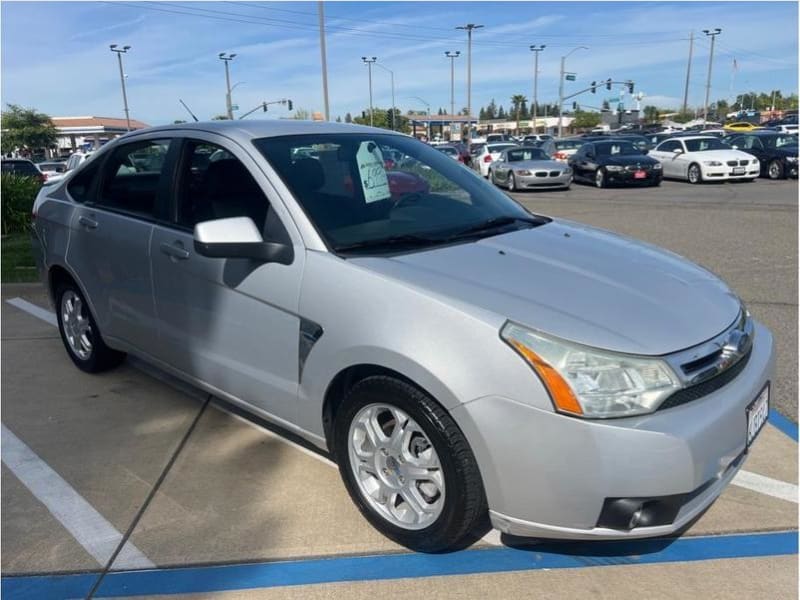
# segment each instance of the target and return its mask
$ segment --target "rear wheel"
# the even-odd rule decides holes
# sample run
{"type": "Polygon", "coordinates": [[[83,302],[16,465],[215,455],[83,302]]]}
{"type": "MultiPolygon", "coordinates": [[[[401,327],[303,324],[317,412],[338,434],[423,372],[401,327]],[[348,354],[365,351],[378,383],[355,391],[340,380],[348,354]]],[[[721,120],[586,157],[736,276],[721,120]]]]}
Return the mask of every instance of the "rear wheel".
{"type": "Polygon", "coordinates": [[[695,164],[689,165],[688,173],[687,177],[689,182],[693,184],[698,184],[702,182],[702,174],[699,165],[695,164]]]}
{"type": "Polygon", "coordinates": [[[101,372],[117,366],[124,360],[125,354],[109,348],[103,341],[98,328],[80,289],[72,281],[60,285],[56,292],[57,321],[61,337],[68,354],[76,366],[81,370],[92,373],[101,372]]]}
{"type": "Polygon", "coordinates": [[[767,169],[767,174],[770,179],[775,180],[783,178],[783,166],[779,160],[775,159],[770,162],[767,169]]]}
{"type": "Polygon", "coordinates": [[[485,496],[476,461],[465,437],[447,412],[426,394],[408,383],[387,376],[374,376],[358,382],[347,395],[335,418],[334,448],[341,475],[351,497],[367,520],[382,533],[396,542],[417,551],[436,552],[461,545],[487,512],[485,496]]]}

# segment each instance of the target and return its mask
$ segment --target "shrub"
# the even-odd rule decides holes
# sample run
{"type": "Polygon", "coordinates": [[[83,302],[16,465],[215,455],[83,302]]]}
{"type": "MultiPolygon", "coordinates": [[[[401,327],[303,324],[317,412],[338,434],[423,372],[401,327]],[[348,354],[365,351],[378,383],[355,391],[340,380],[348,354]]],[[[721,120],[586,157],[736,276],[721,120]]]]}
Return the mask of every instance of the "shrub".
{"type": "Polygon", "coordinates": [[[23,177],[9,173],[3,173],[0,177],[0,196],[2,200],[2,234],[6,235],[10,233],[25,231],[31,220],[32,207],[36,196],[41,186],[40,182],[30,177],[23,177]]]}

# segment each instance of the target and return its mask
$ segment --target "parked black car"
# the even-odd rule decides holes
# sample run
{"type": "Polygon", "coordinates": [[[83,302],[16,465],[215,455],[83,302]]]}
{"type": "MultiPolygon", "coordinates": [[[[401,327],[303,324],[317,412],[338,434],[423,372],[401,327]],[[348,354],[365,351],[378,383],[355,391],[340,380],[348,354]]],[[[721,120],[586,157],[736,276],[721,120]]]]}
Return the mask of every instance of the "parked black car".
{"type": "Polygon", "coordinates": [[[756,131],[748,133],[739,133],[728,136],[724,140],[728,145],[753,155],[759,159],[761,168],[761,176],[773,179],[782,179],[788,177],[798,178],[798,141],[797,136],[771,131],[756,131]]]}
{"type": "Polygon", "coordinates": [[[613,184],[639,184],[655,186],[660,185],[662,178],[661,166],[658,161],[648,156],[630,140],[622,138],[605,139],[586,143],[573,155],[567,161],[573,172],[574,180],[593,183],[600,188],[613,184]]]}
{"type": "Polygon", "coordinates": [[[2,173],[12,173],[19,176],[26,177],[30,177],[36,179],[43,184],[46,178],[42,172],[38,169],[34,163],[26,159],[2,159],[1,165],[2,173]]]}

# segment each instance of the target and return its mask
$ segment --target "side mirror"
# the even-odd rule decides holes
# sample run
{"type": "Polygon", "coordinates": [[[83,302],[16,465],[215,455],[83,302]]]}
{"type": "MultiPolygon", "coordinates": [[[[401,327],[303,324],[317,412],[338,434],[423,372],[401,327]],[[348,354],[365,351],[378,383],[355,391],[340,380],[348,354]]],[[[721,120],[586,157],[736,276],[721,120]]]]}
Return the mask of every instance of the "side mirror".
{"type": "Polygon", "coordinates": [[[739,149],[738,145],[734,145],[733,144],[732,149],[736,149],[737,151],[739,149]]]}
{"type": "Polygon", "coordinates": [[[271,262],[288,265],[293,261],[293,247],[287,244],[274,242],[265,242],[252,219],[248,217],[235,217],[202,222],[195,225],[193,237],[195,251],[200,255],[212,258],[246,258],[266,262],[271,262]]]}
{"type": "Polygon", "coordinates": [[[680,148],[677,148],[673,150],[673,153],[676,155],[682,154],[683,152],[684,151],[680,148]]]}

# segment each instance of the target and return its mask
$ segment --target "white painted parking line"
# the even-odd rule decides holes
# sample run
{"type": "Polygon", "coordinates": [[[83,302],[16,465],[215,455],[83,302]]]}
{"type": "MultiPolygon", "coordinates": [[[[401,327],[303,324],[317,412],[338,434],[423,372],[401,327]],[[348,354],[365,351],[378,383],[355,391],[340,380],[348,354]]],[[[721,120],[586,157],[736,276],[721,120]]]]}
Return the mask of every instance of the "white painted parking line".
{"type": "Polygon", "coordinates": [[[798,504],[798,486],[793,484],[774,479],[751,472],[740,470],[731,482],[734,485],[794,503],[798,504]]]}
{"type": "MultiPolygon", "coordinates": [[[[732,484],[773,497],[798,503],[798,486],[742,470],[732,479],[732,484]]],[[[215,403],[215,407],[229,414],[241,422],[258,429],[270,436],[286,444],[290,445],[304,453],[334,468],[336,464],[323,456],[278,435],[268,429],[238,415],[215,403]]],[[[141,361],[134,359],[131,363],[134,367],[151,376],[185,393],[191,386],[141,361]]],[[[55,317],[53,313],[20,298],[14,298],[6,301],[14,306],[53,325],[57,325],[55,317]]],[[[502,545],[499,532],[491,531],[481,539],[490,545],[502,545]]]]}
{"type": "MultiPolygon", "coordinates": [[[[122,534],[81,496],[56,472],[4,425],[2,425],[2,461],[12,472],[67,530],[75,539],[100,565],[105,566],[123,538],[122,534]]],[[[155,568],[154,563],[132,544],[126,544],[117,560],[127,568],[155,568]]]]}
{"type": "Polygon", "coordinates": [[[57,316],[52,312],[42,308],[21,298],[16,297],[7,300],[7,303],[20,309],[54,326],[57,326],[57,316]]]}

